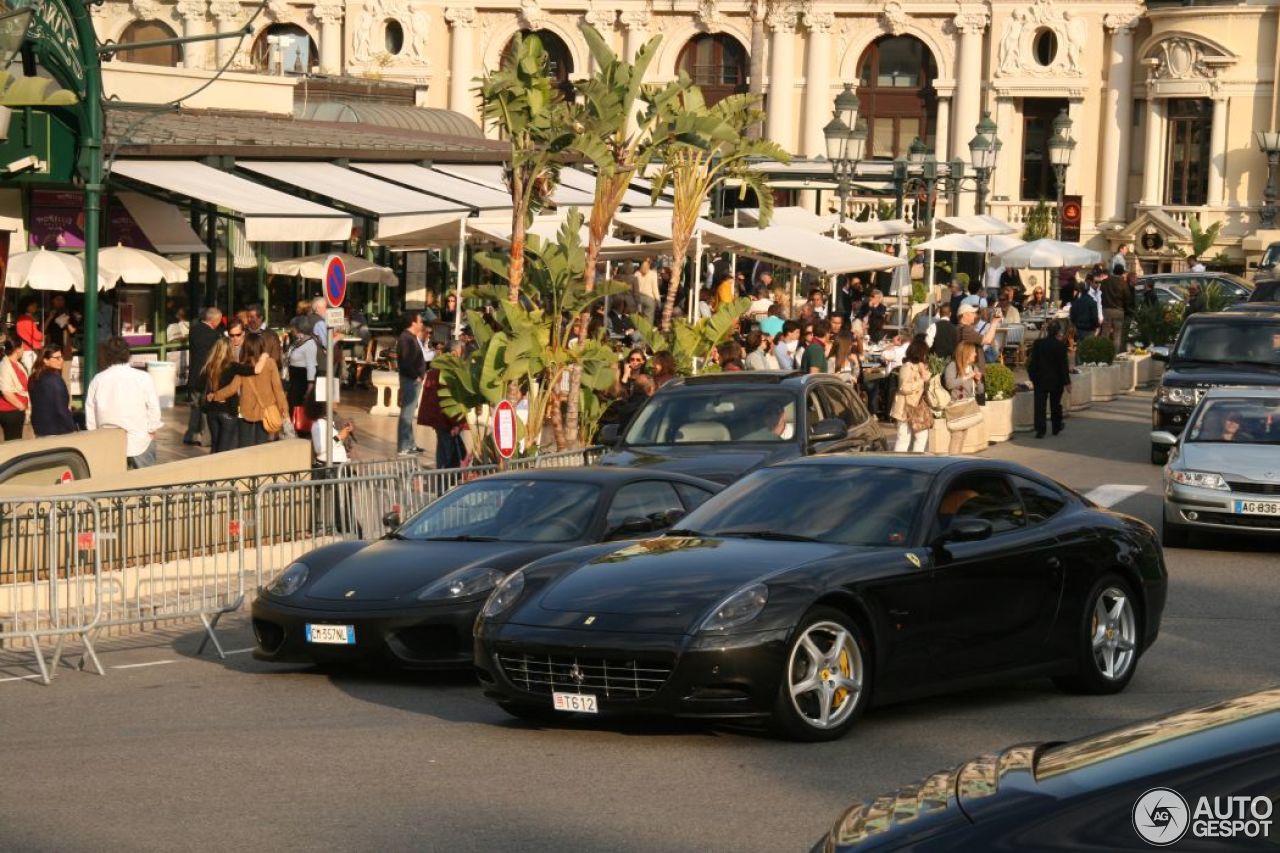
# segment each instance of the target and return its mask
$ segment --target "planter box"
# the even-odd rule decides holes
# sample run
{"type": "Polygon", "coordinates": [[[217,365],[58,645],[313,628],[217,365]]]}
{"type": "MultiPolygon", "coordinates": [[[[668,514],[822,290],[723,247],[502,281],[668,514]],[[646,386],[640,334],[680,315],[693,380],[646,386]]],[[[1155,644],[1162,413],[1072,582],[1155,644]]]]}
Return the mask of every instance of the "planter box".
{"type": "Polygon", "coordinates": [[[370,410],[370,415],[379,416],[398,416],[400,411],[399,399],[399,374],[394,371],[386,371],[374,370],[372,374],[371,380],[375,393],[375,401],[370,410]]]}
{"type": "Polygon", "coordinates": [[[1131,357],[1122,360],[1118,360],[1112,365],[1115,372],[1113,379],[1116,384],[1117,393],[1123,395],[1135,390],[1137,383],[1137,363],[1131,357]]]}
{"type": "MultiPolygon", "coordinates": [[[[986,448],[988,444],[988,422],[986,416],[983,422],[967,431],[965,443],[962,449],[962,453],[972,453],[986,448]]],[[[929,440],[928,451],[935,453],[947,453],[949,448],[950,432],[947,428],[945,418],[939,417],[935,421],[929,440]]],[[[991,408],[989,403],[984,409],[984,415],[988,414],[985,410],[991,408]]]]}
{"type": "Polygon", "coordinates": [[[1114,374],[1110,365],[1099,365],[1092,369],[1093,384],[1091,400],[1095,402],[1105,402],[1114,400],[1117,394],[1114,384],[1114,374]]]}
{"type": "Polygon", "coordinates": [[[1012,424],[1014,432],[1028,432],[1034,430],[1034,394],[1029,392],[1016,393],[1012,399],[1012,424]]]}
{"type": "Polygon", "coordinates": [[[1157,362],[1148,354],[1131,356],[1135,372],[1135,385],[1138,387],[1146,386],[1154,381],[1154,372],[1153,365],[1157,362]]]}
{"type": "Polygon", "coordinates": [[[1080,373],[1071,375],[1070,400],[1070,410],[1078,410],[1087,408],[1094,399],[1094,370],[1085,367],[1080,373]]]}
{"type": "Polygon", "coordinates": [[[987,437],[990,442],[1002,442],[1010,439],[1014,431],[1014,400],[1019,396],[1031,396],[1029,395],[1015,395],[1015,397],[1003,400],[989,400],[985,407],[985,425],[987,429],[987,437]]]}

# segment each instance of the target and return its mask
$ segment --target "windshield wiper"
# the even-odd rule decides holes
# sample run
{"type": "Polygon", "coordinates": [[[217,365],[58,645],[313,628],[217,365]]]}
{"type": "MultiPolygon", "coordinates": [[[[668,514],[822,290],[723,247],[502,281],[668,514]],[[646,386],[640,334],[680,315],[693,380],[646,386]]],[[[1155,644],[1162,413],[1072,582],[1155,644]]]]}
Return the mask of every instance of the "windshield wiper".
{"type": "Polygon", "coordinates": [[[762,528],[740,528],[718,531],[714,531],[711,535],[723,537],[736,537],[778,541],[807,542],[821,542],[821,540],[811,537],[762,528]]]}
{"type": "Polygon", "coordinates": [[[469,542],[493,542],[500,541],[499,537],[495,536],[487,536],[463,534],[452,536],[427,537],[421,541],[446,541],[469,542]]]}

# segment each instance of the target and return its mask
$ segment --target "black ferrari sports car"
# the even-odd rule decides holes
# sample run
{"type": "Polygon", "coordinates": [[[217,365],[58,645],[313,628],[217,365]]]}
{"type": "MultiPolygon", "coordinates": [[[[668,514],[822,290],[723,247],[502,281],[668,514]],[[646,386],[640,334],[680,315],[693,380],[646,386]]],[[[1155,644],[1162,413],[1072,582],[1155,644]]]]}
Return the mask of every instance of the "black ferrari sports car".
{"type": "Polygon", "coordinates": [[[319,548],[290,565],[259,592],[251,611],[258,660],[339,664],[382,662],[417,668],[470,666],[472,626],[487,595],[508,573],[536,559],[585,544],[646,536],[663,530],[716,493],[720,485],[675,473],[618,468],[568,468],[493,475],[459,486],[405,521],[380,540],[343,542],[319,548]]]}
{"type": "Polygon", "coordinates": [[[1120,692],[1131,679],[1139,656],[1156,639],[1168,580],[1157,536],[1146,523],[1096,506],[1068,489],[1022,466],[978,458],[877,454],[805,458],[758,471],[722,491],[661,538],[588,547],[538,561],[510,575],[493,591],[476,623],[476,662],[485,692],[515,715],[545,718],[557,712],[650,712],[675,715],[768,719],[781,734],[805,741],[841,737],[867,705],[968,686],[984,680],[1049,674],[1066,689],[1095,693],[1120,692]]]}
{"type": "Polygon", "coordinates": [[[1179,850],[1275,850],[1280,837],[1280,689],[1274,688],[1187,710],[1065,743],[1035,743],[1014,746],[935,773],[921,782],[855,805],[843,814],[811,853],[846,853],[899,850],[930,851],[1060,850],[1105,852],[1163,847],[1179,850]]]}

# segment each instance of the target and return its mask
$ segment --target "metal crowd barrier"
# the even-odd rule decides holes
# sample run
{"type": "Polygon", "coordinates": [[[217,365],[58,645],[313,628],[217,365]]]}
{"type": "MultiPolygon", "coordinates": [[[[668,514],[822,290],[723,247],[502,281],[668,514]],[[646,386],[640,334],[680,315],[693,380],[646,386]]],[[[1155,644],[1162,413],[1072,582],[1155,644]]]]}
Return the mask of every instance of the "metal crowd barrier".
{"type": "Polygon", "coordinates": [[[10,649],[31,648],[42,682],[48,684],[56,673],[67,638],[78,637],[84,649],[81,666],[90,665],[100,674],[105,674],[93,648],[94,635],[99,626],[102,613],[101,525],[98,505],[92,498],[76,496],[61,498],[0,499],[0,647],[10,649]],[[40,642],[49,638],[55,641],[52,659],[47,662],[40,642]]]}

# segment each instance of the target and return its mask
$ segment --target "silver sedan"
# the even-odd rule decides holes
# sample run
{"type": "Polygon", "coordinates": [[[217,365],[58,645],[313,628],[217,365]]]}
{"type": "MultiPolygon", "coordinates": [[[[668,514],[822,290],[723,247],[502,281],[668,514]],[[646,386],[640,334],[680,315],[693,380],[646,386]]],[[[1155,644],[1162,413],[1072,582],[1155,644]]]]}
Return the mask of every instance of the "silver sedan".
{"type": "Polygon", "coordinates": [[[1165,469],[1165,492],[1162,542],[1169,547],[1187,547],[1193,530],[1224,531],[1263,534],[1280,534],[1280,389],[1223,388],[1210,390],[1193,411],[1180,438],[1168,433],[1153,433],[1153,440],[1174,447],[1165,469]]]}

